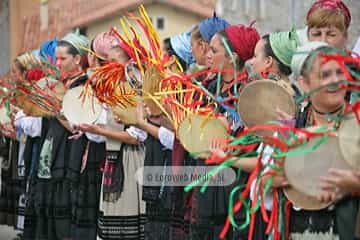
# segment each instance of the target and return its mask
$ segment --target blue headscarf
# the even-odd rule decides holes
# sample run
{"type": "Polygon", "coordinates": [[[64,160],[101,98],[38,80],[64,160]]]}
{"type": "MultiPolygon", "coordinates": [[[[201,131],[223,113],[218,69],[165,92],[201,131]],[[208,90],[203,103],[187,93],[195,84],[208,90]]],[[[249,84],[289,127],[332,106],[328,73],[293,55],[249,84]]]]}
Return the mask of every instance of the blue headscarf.
{"type": "Polygon", "coordinates": [[[58,41],[57,39],[54,39],[47,41],[43,43],[40,47],[40,56],[45,59],[50,61],[53,65],[56,61],[56,55],[55,50],[57,46],[58,41]]]}
{"type": "Polygon", "coordinates": [[[36,59],[40,60],[41,59],[40,54],[40,50],[38,49],[36,49],[31,52],[31,53],[36,59]]]}
{"type": "Polygon", "coordinates": [[[212,18],[208,18],[199,23],[199,25],[198,25],[200,33],[203,39],[204,39],[208,42],[210,42],[211,38],[218,32],[222,31],[223,30],[228,26],[230,25],[227,21],[223,19],[216,16],[216,14],[213,14],[215,15],[212,18]]]}
{"type": "Polygon", "coordinates": [[[187,31],[179,34],[170,38],[170,42],[171,46],[177,55],[184,61],[189,65],[195,62],[195,60],[192,54],[191,47],[190,39],[191,37],[191,31],[187,31]]]}

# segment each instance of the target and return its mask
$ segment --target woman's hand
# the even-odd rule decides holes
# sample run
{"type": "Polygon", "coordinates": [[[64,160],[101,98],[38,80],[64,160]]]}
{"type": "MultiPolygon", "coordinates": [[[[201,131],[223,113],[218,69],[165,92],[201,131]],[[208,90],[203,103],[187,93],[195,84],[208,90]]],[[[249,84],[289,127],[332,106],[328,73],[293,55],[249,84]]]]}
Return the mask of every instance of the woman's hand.
{"type": "Polygon", "coordinates": [[[16,139],[16,131],[12,123],[6,123],[8,124],[0,125],[0,130],[3,135],[10,138],[15,139],[16,139]]]}
{"type": "Polygon", "coordinates": [[[139,102],[136,109],[136,120],[138,125],[141,126],[145,124],[146,122],[145,107],[143,102],[139,102]]]}
{"type": "Polygon", "coordinates": [[[219,157],[220,158],[224,158],[226,155],[225,151],[223,149],[224,144],[225,146],[226,140],[224,139],[213,139],[210,144],[209,148],[213,156],[219,157]]]}
{"type": "Polygon", "coordinates": [[[360,192],[360,171],[351,170],[333,169],[329,169],[329,175],[320,177],[320,183],[319,185],[323,191],[318,197],[319,200],[324,201],[333,201],[337,199],[341,196],[348,194],[352,192],[360,192]]]}
{"type": "Polygon", "coordinates": [[[79,131],[86,132],[95,134],[99,134],[99,133],[101,129],[102,128],[98,125],[94,124],[81,124],[77,126],[76,125],[76,130],[81,130],[79,131]]]}
{"type": "Polygon", "coordinates": [[[277,117],[278,121],[279,121],[284,124],[288,126],[292,126],[291,127],[295,126],[295,121],[294,116],[291,115],[285,112],[278,107],[276,107],[276,112],[278,116],[277,117]]]}

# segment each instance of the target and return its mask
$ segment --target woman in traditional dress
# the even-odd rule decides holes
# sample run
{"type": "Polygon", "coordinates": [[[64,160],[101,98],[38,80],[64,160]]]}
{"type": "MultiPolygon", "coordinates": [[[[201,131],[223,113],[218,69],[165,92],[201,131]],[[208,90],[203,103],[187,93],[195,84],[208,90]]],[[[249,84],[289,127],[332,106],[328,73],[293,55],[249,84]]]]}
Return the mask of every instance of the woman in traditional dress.
{"type": "MultiPolygon", "coordinates": [[[[226,99],[233,90],[236,83],[239,88],[242,83],[247,81],[248,74],[244,68],[245,62],[253,57],[254,48],[260,37],[255,28],[240,25],[236,26],[227,26],[224,30],[217,33],[212,37],[207,55],[206,64],[211,69],[222,69],[226,70],[222,75],[220,85],[220,89],[217,88],[217,79],[213,80],[208,87],[210,92],[222,99],[226,99]],[[231,52],[227,52],[226,47],[229,47],[231,52]],[[237,73],[234,79],[234,70],[237,73]]],[[[208,187],[204,194],[200,193],[198,188],[194,189],[193,197],[192,214],[190,229],[190,239],[218,239],[221,230],[227,216],[230,191],[235,185],[246,183],[248,174],[243,173],[238,181],[228,186],[220,186],[208,187]]],[[[236,112],[228,109],[221,104],[214,112],[224,113],[231,130],[231,134],[235,134],[242,130],[242,124],[240,118],[236,112]]],[[[227,235],[225,239],[246,239],[247,235],[246,231],[239,231],[233,230],[227,235]]],[[[245,172],[251,172],[256,165],[255,161],[244,162],[239,161],[237,166],[242,167],[245,172]]],[[[242,213],[235,217],[240,221],[245,221],[245,217],[242,213]]],[[[197,166],[204,166],[204,159],[197,159],[197,166]]]]}
{"type": "MultiPolygon", "coordinates": [[[[102,190],[100,194],[100,201],[98,222],[97,226],[98,228],[97,239],[144,239],[145,209],[145,204],[142,200],[142,188],[135,177],[135,173],[143,166],[145,151],[143,142],[146,138],[147,134],[134,126],[119,124],[116,120],[112,109],[107,109],[107,121],[106,125],[81,124],[79,128],[84,131],[106,136],[106,147],[107,153],[102,180],[102,190]]],[[[97,35],[93,40],[91,44],[92,53],[89,53],[89,59],[92,67],[100,66],[110,61],[125,64],[129,62],[131,53],[129,48],[124,44],[111,32],[104,32],[97,35]]]]}
{"type": "MultiPolygon", "coordinates": [[[[23,230],[24,226],[25,180],[25,172],[23,155],[25,139],[22,129],[17,127],[16,123],[19,116],[17,113],[20,113],[18,108],[11,105],[10,109],[13,115],[11,117],[12,121],[0,126],[1,131],[3,135],[2,139],[4,146],[8,145],[8,154],[3,157],[2,172],[1,177],[3,186],[1,187],[0,204],[0,221],[5,224],[13,226],[19,230],[23,230]]],[[[17,57],[14,62],[11,71],[11,77],[15,80],[14,84],[25,80],[27,71],[31,68],[32,60],[36,61],[36,58],[29,52],[28,52],[17,57]]]]}
{"type": "MultiPolygon", "coordinates": [[[[319,211],[293,210],[290,215],[290,232],[292,239],[353,239],[354,235],[356,212],[358,205],[358,199],[350,198],[345,198],[328,208],[319,211]]],[[[335,49],[327,46],[327,44],[319,42],[312,42],[300,48],[293,58],[291,66],[296,76],[303,91],[307,93],[321,86],[341,81],[344,77],[339,64],[334,60],[321,64],[322,59],[318,55],[325,54],[334,54],[339,53],[335,49]]],[[[339,122],[330,118],[343,113],[347,103],[345,99],[346,91],[340,88],[334,89],[329,89],[325,88],[317,92],[310,96],[309,103],[305,108],[301,108],[296,118],[296,127],[300,128],[319,125],[323,125],[331,127],[339,127],[339,122]]]]}
{"type": "MultiPolygon", "coordinates": [[[[80,186],[79,181],[79,173],[73,164],[76,164],[73,154],[72,141],[68,139],[72,130],[68,122],[62,118],[43,118],[43,123],[44,127],[46,125],[46,129],[42,129],[38,158],[39,158],[38,164],[34,170],[36,177],[32,198],[34,202],[36,215],[36,226],[33,230],[35,239],[71,239],[71,227],[74,202],[75,186],[80,186]],[[47,124],[44,123],[45,119],[47,124]]],[[[86,81],[86,75],[82,72],[86,65],[82,57],[84,53],[81,47],[86,48],[88,43],[86,38],[77,34],[69,34],[58,42],[56,49],[57,63],[62,73],[62,79],[69,88],[73,87],[86,81]]]]}
{"type": "Polygon", "coordinates": [[[350,25],[351,21],[351,16],[350,11],[343,1],[339,0],[334,1],[332,0],[318,0],[313,3],[308,12],[306,18],[307,32],[307,36],[309,41],[320,41],[328,43],[331,46],[340,49],[345,49],[348,38],[348,29],[350,25]]]}
{"type": "MultiPolygon", "coordinates": [[[[24,234],[23,239],[34,239],[36,226],[36,218],[33,194],[34,194],[33,189],[35,185],[37,175],[35,171],[37,168],[39,151],[42,129],[47,129],[47,121],[45,118],[37,117],[28,117],[23,114],[21,114],[18,121],[19,128],[23,129],[23,132],[27,135],[25,147],[24,152],[24,156],[26,183],[26,196],[27,200],[26,202],[25,211],[24,234]]],[[[40,49],[40,54],[41,60],[46,62],[55,63],[56,59],[55,53],[55,49],[57,45],[57,39],[52,39],[41,44],[40,49]]],[[[35,71],[32,75],[30,71],[27,74],[27,78],[32,81],[36,81],[43,77],[43,73],[35,71]]]]}

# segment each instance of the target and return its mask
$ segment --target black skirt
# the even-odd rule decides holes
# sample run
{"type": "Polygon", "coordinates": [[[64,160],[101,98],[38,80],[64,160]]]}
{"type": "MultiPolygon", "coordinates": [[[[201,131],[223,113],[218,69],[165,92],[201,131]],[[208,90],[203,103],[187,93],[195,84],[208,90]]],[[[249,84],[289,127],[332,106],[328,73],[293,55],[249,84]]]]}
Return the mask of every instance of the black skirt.
{"type": "MultiPolygon", "coordinates": [[[[145,225],[145,239],[168,240],[169,238],[170,226],[169,219],[170,221],[171,203],[171,189],[166,186],[149,187],[143,186],[143,199],[146,203],[146,209],[147,221],[145,225]]],[[[159,141],[153,137],[149,135],[145,142],[145,148],[146,148],[144,164],[145,167],[151,166],[164,167],[169,166],[171,161],[171,151],[165,150],[159,141]]]]}

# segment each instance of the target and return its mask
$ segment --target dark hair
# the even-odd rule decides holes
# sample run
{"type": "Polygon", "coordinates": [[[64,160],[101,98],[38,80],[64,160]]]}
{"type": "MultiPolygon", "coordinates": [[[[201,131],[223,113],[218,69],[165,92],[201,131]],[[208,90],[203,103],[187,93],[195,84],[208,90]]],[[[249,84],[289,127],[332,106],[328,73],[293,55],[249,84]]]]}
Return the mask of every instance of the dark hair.
{"type": "MultiPolygon", "coordinates": [[[[225,40],[231,51],[231,52],[235,52],[232,45],[227,36],[226,32],[223,30],[215,34],[218,34],[221,38],[225,39],[225,40]]],[[[245,61],[238,56],[237,59],[236,64],[238,67],[238,69],[242,69],[245,65],[245,61]]],[[[226,54],[230,57],[228,52],[226,50],[226,54]]],[[[222,44],[224,43],[222,42],[221,42],[222,44]]],[[[225,49],[225,46],[224,47],[225,49]]]]}
{"type": "Polygon", "coordinates": [[[67,49],[67,53],[73,56],[74,58],[76,55],[80,55],[81,56],[81,60],[80,65],[84,70],[89,67],[88,66],[87,56],[86,55],[82,56],[80,53],[73,45],[66,41],[62,40],[60,40],[57,45],[57,47],[66,47],[67,49]]]}
{"type": "Polygon", "coordinates": [[[178,60],[180,64],[184,71],[186,71],[187,67],[187,65],[185,61],[180,57],[177,55],[171,44],[170,38],[167,38],[163,40],[165,50],[169,55],[170,56],[175,56],[178,60]]]}
{"type": "Polygon", "coordinates": [[[269,39],[269,34],[267,34],[262,37],[262,38],[265,42],[264,47],[265,55],[268,56],[272,57],[276,62],[280,72],[281,73],[285,75],[289,75],[292,73],[291,68],[282,63],[274,53],[271,47],[269,39]]]}
{"type": "Polygon", "coordinates": [[[15,67],[22,73],[20,74],[25,74],[26,70],[26,68],[19,60],[15,59],[14,62],[15,67]]]}
{"type": "Polygon", "coordinates": [[[57,45],[59,48],[59,46],[64,47],[66,47],[68,51],[69,54],[73,56],[80,55],[80,53],[73,45],[66,41],[60,40],[57,45]]]}

